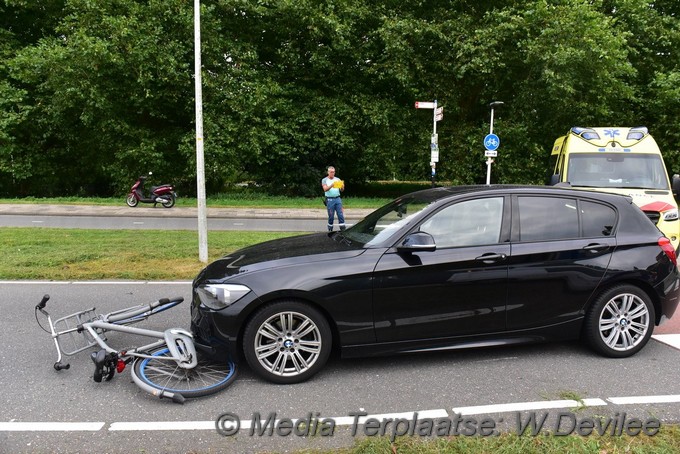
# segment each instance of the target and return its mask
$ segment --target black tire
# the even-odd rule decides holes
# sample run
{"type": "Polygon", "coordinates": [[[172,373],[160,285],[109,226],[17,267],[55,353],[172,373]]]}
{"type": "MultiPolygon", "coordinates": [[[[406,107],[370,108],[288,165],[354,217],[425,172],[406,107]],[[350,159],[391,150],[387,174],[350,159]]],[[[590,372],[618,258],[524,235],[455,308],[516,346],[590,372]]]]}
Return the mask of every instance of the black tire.
{"type": "Polygon", "coordinates": [[[271,382],[283,384],[297,383],[307,380],[322,369],[330,355],[332,344],[332,333],[327,320],[318,310],[306,304],[295,301],[283,301],[266,306],[259,310],[248,323],[244,332],[243,343],[244,356],[252,370],[265,379],[271,382]]]}
{"type": "Polygon", "coordinates": [[[171,208],[175,205],[176,199],[173,193],[172,194],[166,195],[162,196],[163,201],[161,202],[163,207],[167,208],[171,208]]]}
{"type": "MultiPolygon", "coordinates": [[[[198,352],[198,365],[192,369],[180,369],[173,360],[141,358],[136,359],[132,371],[140,380],[157,389],[180,394],[186,398],[200,397],[210,395],[226,388],[234,381],[237,375],[237,366],[232,360],[224,363],[219,363],[212,361],[206,356],[198,352]]],[[[162,347],[152,352],[151,355],[158,358],[171,356],[167,347],[162,347]]]]}
{"type": "Polygon", "coordinates": [[[135,207],[137,206],[139,202],[137,198],[132,194],[129,194],[126,199],[126,201],[127,205],[131,207],[135,207]]]}
{"type": "Polygon", "coordinates": [[[586,316],[584,327],[584,337],[590,346],[599,353],[607,357],[620,358],[632,356],[643,348],[651,336],[653,331],[655,320],[655,313],[653,305],[648,295],[637,287],[630,285],[618,285],[607,290],[598,296],[586,316]]]}

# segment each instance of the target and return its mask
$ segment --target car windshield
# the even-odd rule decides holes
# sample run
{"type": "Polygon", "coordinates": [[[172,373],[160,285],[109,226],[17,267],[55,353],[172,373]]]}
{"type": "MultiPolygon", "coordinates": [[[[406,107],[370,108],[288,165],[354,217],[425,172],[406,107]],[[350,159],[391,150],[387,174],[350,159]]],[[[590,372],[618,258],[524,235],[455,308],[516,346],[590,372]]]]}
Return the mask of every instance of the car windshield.
{"type": "Polygon", "coordinates": [[[569,159],[567,174],[567,179],[572,186],[583,187],[614,188],[632,188],[670,190],[662,159],[658,155],[646,154],[598,153],[596,154],[572,154],[569,159]]]}
{"type": "Polygon", "coordinates": [[[415,193],[398,199],[378,209],[370,214],[360,222],[345,231],[343,234],[349,240],[364,244],[365,247],[370,247],[378,245],[387,239],[402,227],[410,223],[414,217],[432,202],[432,198],[424,196],[420,197],[415,193]]]}

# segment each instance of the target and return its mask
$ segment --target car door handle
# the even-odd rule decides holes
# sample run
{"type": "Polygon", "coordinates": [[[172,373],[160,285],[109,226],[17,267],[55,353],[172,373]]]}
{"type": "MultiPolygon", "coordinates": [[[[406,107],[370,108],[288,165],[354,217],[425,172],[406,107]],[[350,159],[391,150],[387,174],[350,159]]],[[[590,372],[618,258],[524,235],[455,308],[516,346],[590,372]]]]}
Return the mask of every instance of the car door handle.
{"type": "Polygon", "coordinates": [[[610,246],[608,244],[598,243],[593,243],[584,247],[583,250],[593,253],[599,253],[604,252],[608,250],[610,246]]]}
{"type": "Polygon", "coordinates": [[[488,253],[475,258],[476,261],[481,261],[485,263],[489,264],[504,260],[507,258],[506,254],[498,253],[488,253]]]}

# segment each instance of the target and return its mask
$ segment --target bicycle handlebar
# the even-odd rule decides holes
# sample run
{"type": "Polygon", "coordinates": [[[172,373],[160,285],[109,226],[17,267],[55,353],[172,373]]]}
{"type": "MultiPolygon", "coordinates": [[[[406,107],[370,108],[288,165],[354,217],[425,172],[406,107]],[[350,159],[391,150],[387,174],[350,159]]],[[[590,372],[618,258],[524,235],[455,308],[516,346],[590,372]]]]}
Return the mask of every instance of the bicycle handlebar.
{"type": "Polygon", "coordinates": [[[40,309],[41,310],[45,308],[47,302],[50,298],[49,294],[45,294],[40,302],[36,307],[36,309],[40,309]]]}

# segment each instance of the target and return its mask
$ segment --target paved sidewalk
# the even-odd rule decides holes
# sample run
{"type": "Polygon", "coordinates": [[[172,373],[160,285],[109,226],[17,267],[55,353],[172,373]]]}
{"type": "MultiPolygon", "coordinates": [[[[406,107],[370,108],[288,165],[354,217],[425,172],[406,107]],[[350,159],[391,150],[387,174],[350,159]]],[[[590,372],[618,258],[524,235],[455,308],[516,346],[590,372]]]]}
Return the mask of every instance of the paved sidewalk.
{"type": "MultiPolygon", "coordinates": [[[[24,204],[0,204],[0,215],[27,215],[50,216],[92,216],[125,217],[187,217],[196,218],[198,214],[198,208],[176,207],[169,209],[163,208],[160,204],[155,208],[150,205],[131,208],[125,205],[119,206],[69,205],[24,204]]],[[[248,219],[267,218],[274,219],[278,218],[291,219],[327,219],[326,211],[321,205],[319,209],[235,208],[207,208],[207,218],[243,218],[248,219]]],[[[374,210],[370,209],[345,209],[345,219],[361,219],[374,210]]]]}

